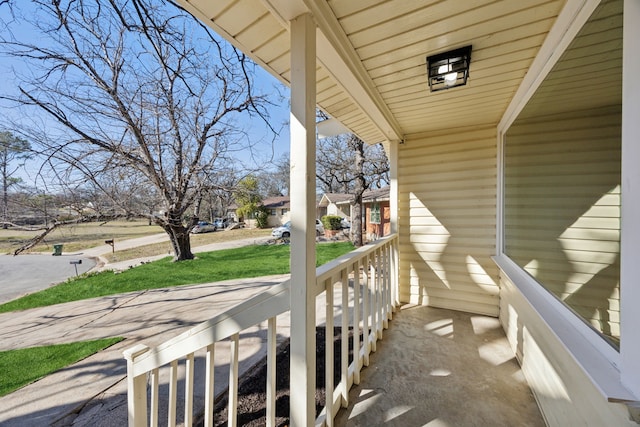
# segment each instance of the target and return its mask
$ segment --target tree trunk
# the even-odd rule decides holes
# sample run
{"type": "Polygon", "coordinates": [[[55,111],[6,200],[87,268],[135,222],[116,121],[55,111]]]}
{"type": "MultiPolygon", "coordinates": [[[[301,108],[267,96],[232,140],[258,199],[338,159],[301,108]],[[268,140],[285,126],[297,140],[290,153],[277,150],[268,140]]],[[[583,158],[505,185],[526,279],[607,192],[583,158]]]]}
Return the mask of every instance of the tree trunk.
{"type": "Polygon", "coordinates": [[[8,229],[8,179],[7,164],[8,160],[6,151],[8,150],[5,148],[2,153],[2,169],[3,191],[3,200],[2,211],[3,229],[8,229]]]}
{"type": "Polygon", "coordinates": [[[174,253],[174,261],[178,261],[194,259],[194,256],[191,250],[190,240],[190,236],[187,228],[181,225],[178,229],[174,229],[167,231],[169,234],[171,243],[173,247],[174,253]]]}
{"type": "Polygon", "coordinates": [[[356,174],[354,194],[355,198],[354,207],[354,218],[352,218],[352,227],[351,229],[353,242],[354,246],[359,247],[363,245],[363,234],[362,225],[363,221],[362,202],[362,196],[366,188],[366,181],[364,175],[364,142],[358,138],[354,136],[352,142],[355,153],[355,168],[357,172],[356,174]]]}
{"type": "Polygon", "coordinates": [[[359,247],[363,245],[362,220],[362,197],[356,195],[356,199],[353,208],[353,216],[351,226],[351,231],[352,241],[355,247],[359,247]]]}
{"type": "Polygon", "coordinates": [[[165,219],[159,224],[169,236],[174,252],[174,261],[178,261],[194,259],[194,256],[191,250],[189,229],[191,229],[191,224],[198,221],[197,217],[193,218],[189,226],[185,226],[182,222],[180,214],[169,212],[165,215],[165,219]]]}

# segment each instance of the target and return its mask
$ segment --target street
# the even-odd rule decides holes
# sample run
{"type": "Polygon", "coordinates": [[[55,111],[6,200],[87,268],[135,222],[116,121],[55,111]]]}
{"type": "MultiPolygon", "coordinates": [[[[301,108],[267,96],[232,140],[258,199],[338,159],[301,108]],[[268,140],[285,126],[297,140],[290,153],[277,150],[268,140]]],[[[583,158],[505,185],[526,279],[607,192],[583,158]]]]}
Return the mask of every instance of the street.
{"type": "Polygon", "coordinates": [[[4,303],[28,293],[34,292],[64,281],[68,278],[76,275],[76,266],[78,274],[84,273],[95,266],[95,260],[87,257],[70,254],[65,254],[61,256],[26,254],[17,256],[7,255],[0,255],[0,303],[4,303]],[[71,264],[72,261],[82,261],[81,264],[71,264]]]}

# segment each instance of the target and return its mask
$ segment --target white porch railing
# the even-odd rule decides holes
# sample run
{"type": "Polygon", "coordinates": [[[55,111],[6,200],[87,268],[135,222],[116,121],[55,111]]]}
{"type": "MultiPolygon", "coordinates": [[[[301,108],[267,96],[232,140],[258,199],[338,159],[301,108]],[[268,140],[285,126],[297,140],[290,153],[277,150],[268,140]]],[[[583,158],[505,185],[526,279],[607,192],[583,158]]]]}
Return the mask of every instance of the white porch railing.
{"type": "MultiPolygon", "coordinates": [[[[254,326],[267,322],[267,357],[266,426],[275,426],[275,395],[276,317],[289,311],[290,305],[289,280],[253,297],[153,349],[139,344],[124,352],[128,367],[128,406],[130,426],[158,426],[161,406],[168,417],[167,426],[181,425],[192,426],[194,419],[194,380],[195,372],[194,353],[204,350],[205,356],[204,377],[204,426],[213,426],[214,406],[214,355],[216,344],[224,340],[230,340],[228,390],[229,394],[228,425],[235,426],[237,417],[239,341],[243,331],[254,326]],[[184,416],[178,421],[177,400],[179,363],[182,361],[184,388],[184,416]],[[167,398],[160,402],[160,367],[169,370],[167,398]]],[[[318,268],[316,274],[316,309],[324,302],[324,316],[317,316],[316,324],[320,325],[324,319],[326,341],[325,350],[326,406],[316,421],[317,426],[331,426],[340,406],[348,406],[348,391],[354,383],[359,383],[361,368],[369,365],[369,353],[376,350],[376,341],[381,338],[383,329],[388,327],[388,322],[397,303],[397,235],[392,235],[379,240],[374,244],[360,248],[318,268]],[[341,354],[340,381],[334,385],[334,326],[337,322],[341,327],[341,354]],[[353,343],[353,360],[348,363],[350,327],[353,343]]]]}

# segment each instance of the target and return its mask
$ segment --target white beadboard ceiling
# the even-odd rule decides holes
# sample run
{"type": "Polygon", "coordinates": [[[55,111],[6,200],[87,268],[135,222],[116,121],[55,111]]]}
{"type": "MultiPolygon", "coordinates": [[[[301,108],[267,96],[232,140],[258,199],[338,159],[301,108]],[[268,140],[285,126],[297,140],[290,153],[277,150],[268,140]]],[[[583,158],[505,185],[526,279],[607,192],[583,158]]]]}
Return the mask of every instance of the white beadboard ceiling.
{"type": "Polygon", "coordinates": [[[560,0],[305,0],[178,0],[180,4],[287,85],[290,77],[289,21],[302,13],[312,13],[318,26],[317,100],[319,107],[337,119],[358,136],[369,143],[400,140],[410,135],[461,127],[494,125],[498,123],[565,2],[560,0]],[[472,44],[470,75],[467,85],[435,93],[429,92],[426,75],[426,56],[472,44]]]}

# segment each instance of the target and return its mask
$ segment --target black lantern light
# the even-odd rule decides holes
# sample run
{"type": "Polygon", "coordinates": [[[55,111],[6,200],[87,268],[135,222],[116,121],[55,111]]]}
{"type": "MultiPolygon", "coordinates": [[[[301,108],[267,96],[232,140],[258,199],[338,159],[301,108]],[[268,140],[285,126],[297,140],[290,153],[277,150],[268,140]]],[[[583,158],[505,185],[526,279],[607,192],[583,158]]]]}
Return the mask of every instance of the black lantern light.
{"type": "Polygon", "coordinates": [[[469,76],[469,66],[472,47],[470,45],[465,47],[427,57],[428,79],[431,92],[453,88],[453,87],[465,85],[469,76]]]}

